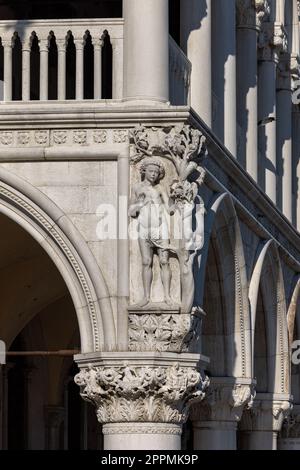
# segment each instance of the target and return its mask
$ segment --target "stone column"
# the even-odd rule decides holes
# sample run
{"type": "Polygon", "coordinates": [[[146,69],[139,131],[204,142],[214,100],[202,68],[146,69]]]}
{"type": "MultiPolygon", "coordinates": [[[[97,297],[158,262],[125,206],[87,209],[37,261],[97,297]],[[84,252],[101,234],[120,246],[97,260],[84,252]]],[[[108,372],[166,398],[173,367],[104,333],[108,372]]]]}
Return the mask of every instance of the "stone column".
{"type": "Polygon", "coordinates": [[[76,95],[76,100],[82,100],[84,97],[84,49],[85,41],[82,39],[75,39],[74,42],[76,49],[76,92],[75,97],[76,95]]]}
{"type": "Polygon", "coordinates": [[[193,406],[191,412],[191,419],[193,420],[194,440],[194,450],[236,450],[237,444],[236,433],[237,429],[237,425],[241,418],[244,408],[250,404],[252,400],[252,385],[251,381],[243,379],[227,378],[212,378],[204,400],[199,404],[193,406]]]}
{"type": "Polygon", "coordinates": [[[59,450],[60,446],[59,439],[60,424],[64,421],[65,415],[65,411],[64,407],[51,405],[45,407],[46,436],[46,444],[48,450],[59,450]]]}
{"type": "Polygon", "coordinates": [[[123,0],[124,32],[124,98],[131,100],[142,100],[153,104],[156,102],[167,102],[169,98],[169,36],[168,13],[168,0],[123,0]]]}
{"type": "Polygon", "coordinates": [[[262,187],[271,200],[276,204],[277,200],[276,194],[277,188],[276,136],[276,121],[277,117],[276,106],[276,69],[279,59],[279,54],[286,49],[286,38],[284,30],[281,23],[263,22],[259,36],[259,84],[258,99],[259,105],[258,114],[259,136],[259,149],[264,160],[260,162],[260,170],[259,181],[262,187]]]}
{"type": "Polygon", "coordinates": [[[112,79],[113,83],[112,90],[112,95],[113,99],[122,99],[123,95],[123,41],[120,39],[111,39],[113,59],[113,66],[112,79]]]}
{"type": "Polygon", "coordinates": [[[278,441],[278,450],[300,450],[300,405],[294,405],[292,410],[290,414],[284,422],[283,425],[282,430],[279,436],[278,441]]]}
{"type": "Polygon", "coordinates": [[[11,38],[7,40],[2,39],[2,43],[4,51],[4,98],[3,96],[4,101],[11,101],[12,99],[12,42],[11,38]]]}
{"type": "Polygon", "coordinates": [[[200,356],[195,354],[145,353],[120,352],[116,353],[88,354],[77,356],[76,361],[81,369],[79,374],[75,377],[75,382],[81,387],[81,396],[95,404],[98,420],[103,424],[104,450],[180,450],[182,426],[188,416],[190,401],[202,399],[207,385],[207,380],[197,366],[200,356]]]}
{"type": "Polygon", "coordinates": [[[236,157],[237,149],[237,125],[236,102],[236,13],[235,0],[228,0],[225,2],[213,2],[213,50],[214,54],[213,59],[213,82],[214,90],[218,103],[216,133],[231,153],[236,157]]]}
{"type": "Polygon", "coordinates": [[[102,97],[102,48],[104,44],[104,43],[103,39],[96,39],[93,41],[94,51],[94,99],[101,99],[102,97]]]}
{"type": "Polygon", "coordinates": [[[47,100],[48,98],[48,63],[49,45],[49,41],[44,39],[40,41],[40,100],[47,100]]]}
{"type": "Polygon", "coordinates": [[[244,450],[277,450],[277,438],[282,426],[284,420],[289,413],[291,405],[290,404],[290,395],[257,394],[251,409],[243,414],[240,429],[240,447],[244,450]]]}
{"type": "Polygon", "coordinates": [[[266,2],[247,0],[237,0],[237,80],[238,84],[237,95],[237,110],[238,122],[241,129],[241,140],[238,151],[238,157],[240,162],[257,183],[258,180],[258,88],[257,49],[257,44],[258,32],[261,25],[268,13],[268,8],[266,2]]]}
{"type": "Polygon", "coordinates": [[[30,64],[31,42],[31,38],[22,41],[22,100],[25,101],[29,101],[30,99],[30,64]]]}
{"type": "Polygon", "coordinates": [[[181,45],[188,58],[192,62],[191,83],[191,105],[194,109],[208,126],[212,127],[212,57],[211,48],[212,44],[211,17],[211,0],[190,0],[187,2],[181,2],[181,45]]]}
{"type": "Polygon", "coordinates": [[[281,59],[278,66],[277,83],[277,150],[278,180],[277,203],[288,220],[292,221],[292,98],[291,69],[290,54],[284,54],[281,59]]]}
{"type": "Polygon", "coordinates": [[[60,40],[56,40],[58,56],[58,69],[57,73],[58,87],[57,86],[58,92],[58,100],[65,100],[66,98],[66,48],[67,46],[66,39],[58,39],[60,40]]]}

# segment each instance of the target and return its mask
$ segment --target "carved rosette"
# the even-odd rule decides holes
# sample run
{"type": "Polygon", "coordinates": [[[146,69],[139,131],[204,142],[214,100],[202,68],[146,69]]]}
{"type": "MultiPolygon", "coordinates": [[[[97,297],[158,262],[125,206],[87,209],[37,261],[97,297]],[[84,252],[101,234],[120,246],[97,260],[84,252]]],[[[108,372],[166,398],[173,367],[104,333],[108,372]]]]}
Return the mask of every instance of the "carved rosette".
{"type": "Polygon", "coordinates": [[[253,405],[250,410],[246,411],[243,415],[243,418],[241,422],[241,430],[246,431],[267,431],[278,432],[282,429],[283,422],[287,417],[291,410],[291,403],[287,400],[266,400],[258,398],[254,400],[253,405]]]}
{"type": "Polygon", "coordinates": [[[194,308],[191,314],[181,314],[179,311],[166,313],[160,312],[153,313],[143,311],[129,310],[129,350],[138,352],[147,351],[184,352],[195,352],[201,350],[200,342],[201,338],[202,321],[204,314],[203,310],[199,308],[194,308]]]}
{"type": "Polygon", "coordinates": [[[208,389],[207,389],[205,398],[201,404],[193,405],[191,412],[191,418],[195,421],[211,421],[234,422],[240,421],[244,409],[252,407],[254,393],[254,389],[252,383],[230,383],[230,381],[222,381],[218,382],[218,379],[211,379],[211,383],[208,389]]]}
{"type": "Polygon", "coordinates": [[[254,29],[257,30],[261,27],[262,23],[269,20],[270,14],[270,7],[269,0],[237,0],[237,10],[236,8],[237,16],[237,27],[240,28],[254,29]]]}
{"type": "Polygon", "coordinates": [[[102,424],[111,423],[127,423],[131,422],[138,423],[165,423],[181,425],[187,420],[190,405],[196,401],[202,400],[204,396],[204,391],[208,384],[208,379],[201,374],[196,368],[181,366],[177,364],[170,366],[133,366],[126,363],[120,367],[91,366],[81,369],[80,373],[75,377],[75,381],[80,387],[82,397],[95,405],[98,419],[102,424]]]}
{"type": "Polygon", "coordinates": [[[278,62],[281,53],[287,52],[288,48],[288,43],[286,30],[282,24],[277,22],[274,23],[270,22],[263,22],[260,31],[259,35],[258,44],[259,60],[264,61],[273,61],[278,62]]]}

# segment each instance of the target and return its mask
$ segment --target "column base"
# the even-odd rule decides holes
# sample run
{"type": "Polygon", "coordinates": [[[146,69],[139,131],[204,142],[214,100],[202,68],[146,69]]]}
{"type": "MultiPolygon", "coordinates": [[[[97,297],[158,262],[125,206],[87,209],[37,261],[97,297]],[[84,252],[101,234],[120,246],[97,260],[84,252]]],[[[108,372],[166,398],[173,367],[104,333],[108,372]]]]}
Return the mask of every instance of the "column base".
{"type": "Polygon", "coordinates": [[[104,445],[104,450],[181,450],[181,437],[182,429],[180,425],[164,423],[135,423],[130,422],[126,423],[113,423],[103,425],[104,445]]]}

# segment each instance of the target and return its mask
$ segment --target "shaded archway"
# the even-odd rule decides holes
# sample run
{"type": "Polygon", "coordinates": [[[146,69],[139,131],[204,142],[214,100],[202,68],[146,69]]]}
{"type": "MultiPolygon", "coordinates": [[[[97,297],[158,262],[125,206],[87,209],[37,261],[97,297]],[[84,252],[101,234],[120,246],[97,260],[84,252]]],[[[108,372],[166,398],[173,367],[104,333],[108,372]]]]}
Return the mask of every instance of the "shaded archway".
{"type": "Polygon", "coordinates": [[[75,307],[79,326],[82,352],[96,351],[103,348],[112,349],[115,345],[115,328],[107,286],[103,277],[101,271],[83,238],[65,214],[45,195],[28,183],[2,167],[0,173],[0,212],[14,221],[27,232],[41,245],[63,277],[75,307]]]}

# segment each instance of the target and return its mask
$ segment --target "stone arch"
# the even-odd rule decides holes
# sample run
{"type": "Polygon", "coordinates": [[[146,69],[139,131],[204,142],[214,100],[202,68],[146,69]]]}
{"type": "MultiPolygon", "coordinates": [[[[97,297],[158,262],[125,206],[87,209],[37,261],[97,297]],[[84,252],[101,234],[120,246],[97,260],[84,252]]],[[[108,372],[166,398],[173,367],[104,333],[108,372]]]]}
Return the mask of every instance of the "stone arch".
{"type": "Polygon", "coordinates": [[[218,375],[246,378],[251,378],[251,349],[250,318],[247,291],[247,279],[245,259],[240,227],[234,204],[230,195],[226,193],[216,196],[207,213],[205,227],[205,241],[200,260],[200,273],[198,285],[199,304],[205,306],[205,290],[210,280],[210,274],[214,269],[213,277],[218,277],[218,284],[220,292],[221,301],[215,310],[221,310],[218,321],[213,318],[217,312],[212,316],[207,315],[204,321],[204,335],[205,333],[205,321],[209,329],[215,329],[209,341],[218,341],[223,338],[224,365],[222,370],[217,371],[218,375]],[[222,323],[221,330],[215,330],[222,323]],[[214,327],[211,322],[215,322],[214,327]]]}
{"type": "Polygon", "coordinates": [[[289,358],[288,333],[286,311],[285,291],[281,263],[278,249],[276,244],[273,240],[269,240],[260,246],[257,256],[257,260],[252,275],[249,288],[249,296],[251,315],[252,333],[253,355],[252,359],[254,376],[255,360],[255,346],[257,338],[256,334],[264,334],[264,342],[260,338],[259,344],[264,343],[264,350],[260,354],[260,362],[264,361],[263,369],[267,368],[262,373],[265,378],[264,390],[259,390],[261,384],[257,383],[258,391],[269,393],[289,393],[290,389],[289,358]]]}
{"type": "Polygon", "coordinates": [[[42,247],[53,261],[65,282],[71,296],[76,312],[80,334],[82,352],[89,352],[98,351],[104,348],[107,350],[115,348],[116,336],[112,310],[108,289],[100,269],[82,236],[61,209],[45,195],[29,183],[4,168],[0,168],[0,212],[14,221],[32,236],[42,247]]]}
{"type": "Polygon", "coordinates": [[[289,338],[289,345],[291,346],[294,336],[294,332],[297,322],[299,327],[299,334],[300,332],[300,314],[297,315],[298,310],[300,307],[300,277],[298,274],[294,280],[291,291],[292,294],[290,298],[291,299],[289,305],[287,317],[288,328],[289,338]]]}

